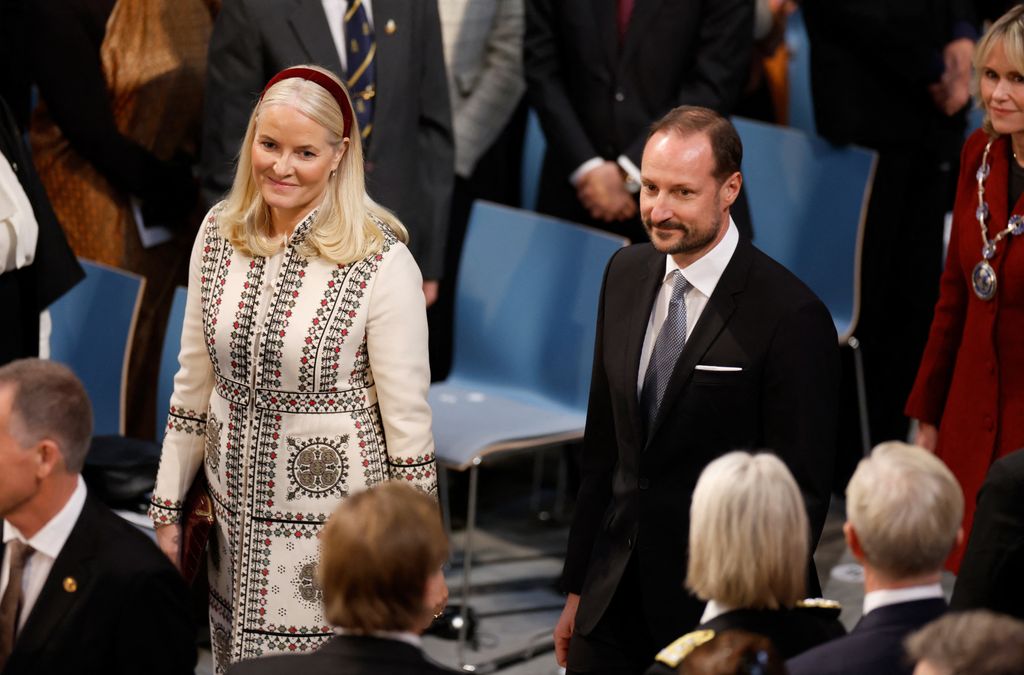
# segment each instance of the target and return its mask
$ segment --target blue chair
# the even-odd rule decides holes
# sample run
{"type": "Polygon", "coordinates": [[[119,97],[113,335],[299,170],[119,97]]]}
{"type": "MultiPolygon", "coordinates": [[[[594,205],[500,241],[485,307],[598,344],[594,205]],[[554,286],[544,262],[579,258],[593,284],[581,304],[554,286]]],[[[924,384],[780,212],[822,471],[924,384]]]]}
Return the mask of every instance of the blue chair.
{"type": "Polygon", "coordinates": [[[802,12],[798,9],[788,18],[785,36],[785,41],[789,57],[787,68],[788,90],[788,126],[810,133],[816,133],[811,82],[810,63],[810,44],[802,12]]]}
{"type": "Polygon", "coordinates": [[[52,324],[50,343],[50,357],[69,366],[83,382],[93,405],[95,435],[124,435],[126,384],[129,358],[134,330],[146,279],[137,275],[80,258],[86,277],[49,308],[52,324]]]}
{"type": "Polygon", "coordinates": [[[877,161],[877,153],[856,146],[837,147],[816,136],[794,129],[737,118],[733,122],[742,139],[744,147],[743,172],[750,182],[745,184],[757,230],[757,246],[798,276],[820,297],[832,314],[841,344],[853,348],[860,412],[862,440],[866,452],[870,450],[862,361],[855,333],[860,306],[860,263],[863,228],[877,161]]]}
{"type": "Polygon", "coordinates": [[[161,355],[157,386],[156,431],[156,441],[158,445],[162,444],[165,431],[170,399],[173,391],[173,381],[179,367],[178,358],[180,347],[187,295],[187,288],[178,286],[175,290],[165,332],[161,355]]]}
{"type": "Polygon", "coordinates": [[[521,167],[521,207],[528,210],[534,210],[536,206],[543,161],[546,150],[546,141],[536,113],[532,108],[528,114],[521,167]]]}
{"type": "Polygon", "coordinates": [[[474,206],[460,263],[456,294],[453,364],[448,379],[430,386],[430,398],[443,508],[448,506],[446,470],[469,471],[469,489],[462,586],[462,622],[457,649],[459,665],[463,667],[476,514],[479,466],[497,455],[522,450],[536,450],[582,438],[586,417],[599,293],[604,269],[611,256],[626,243],[626,239],[530,212],[478,201],[474,206]]]}

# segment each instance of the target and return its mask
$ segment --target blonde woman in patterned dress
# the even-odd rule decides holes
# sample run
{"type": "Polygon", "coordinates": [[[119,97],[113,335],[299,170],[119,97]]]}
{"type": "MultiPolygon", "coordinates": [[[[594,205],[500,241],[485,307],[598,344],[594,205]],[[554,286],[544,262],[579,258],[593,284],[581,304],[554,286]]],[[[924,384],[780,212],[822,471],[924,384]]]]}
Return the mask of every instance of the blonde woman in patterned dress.
{"type": "Polygon", "coordinates": [[[210,539],[210,616],[215,669],[221,673],[231,662],[273,653],[300,653],[316,649],[333,635],[323,614],[316,574],[319,532],[331,511],[348,495],[388,480],[402,480],[430,494],[437,491],[428,392],[427,328],[421,275],[408,249],[406,228],[365,194],[361,141],[350,99],[338,79],[323,69],[305,66],[284,70],[269,82],[250,119],[231,193],[206,218],[193,249],[183,336],[168,425],[151,511],[161,549],[179,563],[182,501],[199,470],[204,470],[215,505],[216,525],[210,539]]]}

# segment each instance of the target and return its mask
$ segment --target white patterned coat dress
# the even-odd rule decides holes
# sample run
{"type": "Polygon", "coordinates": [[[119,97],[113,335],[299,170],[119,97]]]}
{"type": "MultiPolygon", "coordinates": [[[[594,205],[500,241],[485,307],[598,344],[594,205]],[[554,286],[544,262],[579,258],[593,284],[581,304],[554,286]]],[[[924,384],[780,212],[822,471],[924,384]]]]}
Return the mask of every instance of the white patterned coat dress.
{"type": "Polygon", "coordinates": [[[317,214],[311,214],[296,229],[282,251],[268,258],[242,255],[218,232],[216,207],[205,220],[193,250],[181,349],[160,467],[150,513],[156,525],[178,522],[185,494],[199,469],[204,468],[215,505],[216,524],[210,542],[210,616],[215,668],[221,673],[229,663],[270,653],[310,652],[333,635],[321,610],[321,592],[315,579],[320,528],[345,496],[388,480],[402,480],[430,494],[437,490],[428,396],[429,382],[426,322],[420,272],[407,248],[383,225],[386,241],[382,252],[343,266],[296,252],[317,214]]]}

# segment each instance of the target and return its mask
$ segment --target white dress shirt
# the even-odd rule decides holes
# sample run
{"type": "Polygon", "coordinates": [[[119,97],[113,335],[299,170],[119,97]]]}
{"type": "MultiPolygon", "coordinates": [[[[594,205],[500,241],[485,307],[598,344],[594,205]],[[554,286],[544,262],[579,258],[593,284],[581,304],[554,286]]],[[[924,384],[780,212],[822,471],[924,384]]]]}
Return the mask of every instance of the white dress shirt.
{"type": "Polygon", "coordinates": [[[31,205],[24,191],[11,164],[4,155],[0,152],[0,274],[28,266],[34,261],[39,228],[31,205]]]}
{"type": "Polygon", "coordinates": [[[706,603],[705,609],[699,622],[700,626],[723,614],[733,611],[734,608],[725,605],[715,600],[711,600],[706,603]]]}
{"type": "MultiPolygon", "coordinates": [[[[333,40],[337,50],[343,71],[347,71],[347,51],[345,47],[344,16],[352,0],[322,0],[323,9],[326,16],[333,40]]],[[[373,24],[372,0],[361,0],[372,28],[373,24]]]]}
{"type": "Polygon", "coordinates": [[[704,309],[734,253],[739,239],[738,230],[731,218],[725,236],[718,244],[699,259],[683,269],[678,267],[671,255],[666,255],[665,275],[651,312],[641,354],[640,364],[637,375],[637,396],[640,397],[646,373],[656,338],[667,316],[674,284],[672,274],[676,269],[692,286],[685,298],[687,321],[687,340],[691,336],[704,309]]]}
{"type": "Polygon", "coordinates": [[[27,560],[22,579],[22,601],[21,612],[18,618],[18,631],[22,629],[39,595],[56,559],[78,520],[85,502],[87,491],[83,480],[78,476],[75,490],[63,508],[32,537],[26,540],[18,530],[8,521],[4,521],[3,536],[5,551],[0,579],[0,597],[5,592],[8,583],[10,568],[9,542],[17,540],[28,544],[35,551],[27,560]]]}
{"type": "Polygon", "coordinates": [[[928,599],[944,599],[944,593],[939,583],[919,585],[896,589],[886,589],[869,592],[864,597],[862,614],[866,615],[878,608],[890,605],[928,599]]]}

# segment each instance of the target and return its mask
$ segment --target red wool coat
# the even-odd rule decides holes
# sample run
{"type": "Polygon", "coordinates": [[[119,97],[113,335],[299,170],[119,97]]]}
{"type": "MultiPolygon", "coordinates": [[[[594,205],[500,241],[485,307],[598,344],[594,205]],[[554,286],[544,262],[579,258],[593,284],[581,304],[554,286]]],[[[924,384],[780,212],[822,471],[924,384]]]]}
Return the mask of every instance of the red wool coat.
{"type": "MultiPolygon", "coordinates": [[[[939,426],[937,453],[959,479],[965,495],[965,543],[972,524],[977,493],[993,460],[1024,446],[1024,238],[1011,235],[1001,241],[990,263],[996,272],[998,286],[993,300],[983,301],[974,294],[971,280],[974,267],[981,260],[982,238],[976,214],[978,203],[976,175],[988,137],[980,130],[971,135],[963,149],[950,242],[929,338],[914,386],[905,409],[907,415],[939,426]]],[[[1006,227],[1008,219],[1009,138],[1004,136],[995,141],[989,154],[990,174],[985,183],[985,198],[991,214],[987,223],[989,239],[1006,227]]],[[[954,551],[947,564],[954,572],[959,569],[963,545],[954,551]]],[[[1024,215],[1024,198],[1017,202],[1012,213],[1024,215]]]]}

